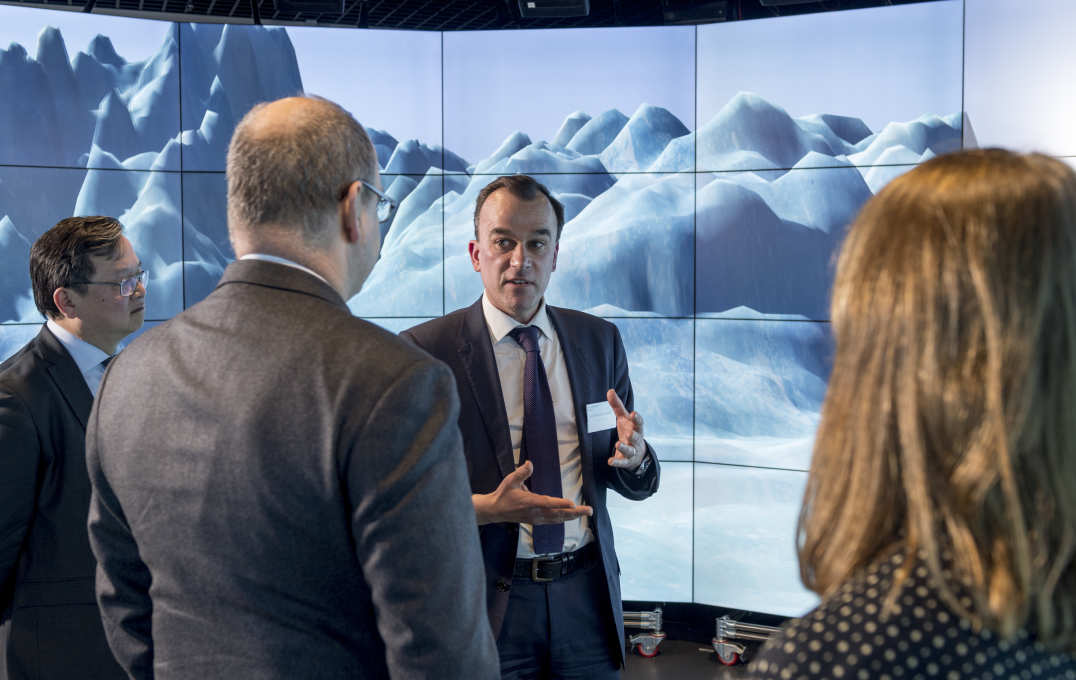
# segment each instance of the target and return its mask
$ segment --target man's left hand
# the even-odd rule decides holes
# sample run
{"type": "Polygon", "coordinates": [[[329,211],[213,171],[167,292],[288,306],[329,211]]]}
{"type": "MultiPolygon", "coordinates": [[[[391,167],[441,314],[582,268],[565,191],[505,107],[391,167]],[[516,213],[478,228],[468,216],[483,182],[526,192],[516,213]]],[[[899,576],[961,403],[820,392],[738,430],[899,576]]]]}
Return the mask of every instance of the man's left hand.
{"type": "Polygon", "coordinates": [[[618,439],[614,456],[608,459],[608,465],[634,471],[641,464],[646,454],[646,446],[643,435],[643,420],[641,415],[636,412],[628,412],[615,390],[609,389],[607,393],[607,400],[616,417],[618,439]]]}

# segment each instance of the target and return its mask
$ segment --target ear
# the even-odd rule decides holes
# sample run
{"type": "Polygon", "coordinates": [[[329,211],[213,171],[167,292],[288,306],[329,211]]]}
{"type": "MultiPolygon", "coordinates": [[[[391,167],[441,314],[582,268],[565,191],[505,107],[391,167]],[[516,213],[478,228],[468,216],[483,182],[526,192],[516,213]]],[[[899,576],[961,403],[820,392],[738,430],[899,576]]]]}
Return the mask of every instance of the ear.
{"type": "Polygon", "coordinates": [[[77,308],[74,300],[66,288],[61,287],[54,290],[52,297],[53,302],[64,318],[77,318],[77,308]]]}
{"type": "Polygon", "coordinates": [[[480,272],[481,270],[479,255],[479,243],[475,240],[469,241],[468,249],[471,261],[474,271],[480,272]]]}
{"type": "Polygon", "coordinates": [[[557,258],[559,254],[559,240],[555,245],[551,271],[556,271],[557,258]]]}
{"type": "Polygon", "coordinates": [[[359,202],[359,192],[361,185],[356,181],[350,184],[346,193],[340,202],[341,233],[346,243],[357,243],[361,237],[360,235],[359,222],[362,218],[362,211],[359,202]]]}

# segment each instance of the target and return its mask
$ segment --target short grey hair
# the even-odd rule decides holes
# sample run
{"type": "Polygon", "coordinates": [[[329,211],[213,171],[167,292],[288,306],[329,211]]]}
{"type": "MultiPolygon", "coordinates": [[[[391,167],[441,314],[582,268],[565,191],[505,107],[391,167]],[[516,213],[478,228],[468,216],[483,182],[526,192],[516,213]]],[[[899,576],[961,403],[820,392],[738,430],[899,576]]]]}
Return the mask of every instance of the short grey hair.
{"type": "Polygon", "coordinates": [[[283,125],[269,126],[257,125],[256,120],[269,103],[262,103],[251,109],[238,124],[229,146],[227,159],[228,211],[229,228],[244,230],[256,235],[258,226],[269,224],[293,226],[306,243],[321,244],[328,238],[323,226],[336,212],[338,203],[354,180],[363,179],[372,183],[378,168],[375,150],[366,132],[351,114],[338,105],[322,97],[306,96],[307,104],[283,125]]]}

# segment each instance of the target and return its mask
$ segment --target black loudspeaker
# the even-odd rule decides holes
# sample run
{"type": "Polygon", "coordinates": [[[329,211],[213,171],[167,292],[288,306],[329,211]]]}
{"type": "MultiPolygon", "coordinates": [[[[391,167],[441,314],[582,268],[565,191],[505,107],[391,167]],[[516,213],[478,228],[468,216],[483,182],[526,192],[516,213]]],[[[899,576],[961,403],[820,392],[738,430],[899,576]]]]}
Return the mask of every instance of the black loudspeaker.
{"type": "Polygon", "coordinates": [[[727,21],[729,13],[727,0],[709,0],[705,1],[693,0],[662,0],[662,8],[664,23],[668,25],[692,25],[727,21]]]}
{"type": "Polygon", "coordinates": [[[557,18],[580,17],[589,15],[590,4],[589,0],[517,0],[520,15],[522,19],[541,18],[557,18]]]}
{"type": "Polygon", "coordinates": [[[288,17],[301,14],[305,18],[310,18],[322,14],[337,16],[342,15],[345,9],[345,3],[340,0],[269,0],[261,3],[261,11],[264,15],[272,16],[274,10],[288,17]]]}

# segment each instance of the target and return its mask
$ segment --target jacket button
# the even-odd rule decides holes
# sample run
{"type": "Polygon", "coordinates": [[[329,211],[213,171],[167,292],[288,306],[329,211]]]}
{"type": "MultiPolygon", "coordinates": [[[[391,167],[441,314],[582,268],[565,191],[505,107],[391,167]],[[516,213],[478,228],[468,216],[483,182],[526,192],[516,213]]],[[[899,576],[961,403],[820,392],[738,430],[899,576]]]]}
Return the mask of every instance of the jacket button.
{"type": "Polygon", "coordinates": [[[495,586],[496,590],[500,592],[506,592],[510,591],[511,587],[511,583],[504,579],[497,579],[495,586]]]}

